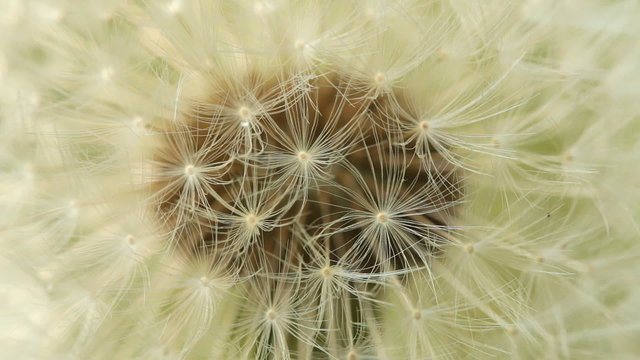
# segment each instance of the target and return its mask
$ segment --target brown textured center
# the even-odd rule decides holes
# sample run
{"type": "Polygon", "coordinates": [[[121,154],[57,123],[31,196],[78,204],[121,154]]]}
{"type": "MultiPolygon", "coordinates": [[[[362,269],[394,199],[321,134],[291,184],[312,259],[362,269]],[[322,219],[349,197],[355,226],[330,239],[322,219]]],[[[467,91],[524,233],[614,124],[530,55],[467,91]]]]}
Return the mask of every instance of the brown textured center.
{"type": "MultiPolygon", "coordinates": [[[[236,81],[223,82],[207,97],[191,100],[188,111],[181,115],[179,122],[171,121],[159,132],[162,141],[152,160],[155,181],[152,188],[158,213],[171,232],[173,244],[183,250],[200,254],[218,253],[244,271],[293,271],[301,265],[326,269],[336,264],[353,270],[371,273],[423,265],[446,239],[446,227],[450,222],[453,206],[461,191],[456,171],[432,149],[428,156],[418,156],[414,150],[416,134],[430,131],[427,120],[416,122],[406,117],[401,94],[395,92],[373,95],[345,77],[334,75],[311,80],[297,79],[264,79],[250,76],[236,81]]],[[[374,82],[385,81],[381,73],[373,77],[374,82]]]]}

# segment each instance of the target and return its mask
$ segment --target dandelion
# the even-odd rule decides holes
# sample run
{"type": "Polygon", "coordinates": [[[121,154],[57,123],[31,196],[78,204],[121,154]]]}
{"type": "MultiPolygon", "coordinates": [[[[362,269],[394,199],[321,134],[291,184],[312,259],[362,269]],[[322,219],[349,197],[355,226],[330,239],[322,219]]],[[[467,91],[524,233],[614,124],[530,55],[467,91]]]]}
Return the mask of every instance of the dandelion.
{"type": "Polygon", "coordinates": [[[0,3],[0,79],[0,240],[1,296],[0,354],[9,359],[411,359],[637,359],[640,245],[638,178],[639,73],[635,63],[640,51],[635,18],[640,8],[635,2],[510,0],[468,2],[448,0],[302,1],[279,0],[239,1],[26,1],[0,3]]]}

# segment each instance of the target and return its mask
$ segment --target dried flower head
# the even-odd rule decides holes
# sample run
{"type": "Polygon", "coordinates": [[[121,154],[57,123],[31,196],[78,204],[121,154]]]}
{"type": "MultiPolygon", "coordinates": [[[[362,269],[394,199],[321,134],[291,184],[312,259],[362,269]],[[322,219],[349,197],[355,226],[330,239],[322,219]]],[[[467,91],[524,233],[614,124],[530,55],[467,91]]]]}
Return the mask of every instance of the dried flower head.
{"type": "Polygon", "coordinates": [[[638,153],[640,74],[634,60],[640,55],[639,29],[633,16],[640,8],[634,1],[493,0],[478,2],[447,0],[302,1],[280,0],[237,1],[207,0],[6,1],[0,7],[0,48],[0,204],[5,210],[0,218],[3,323],[0,327],[0,354],[8,358],[43,359],[453,359],[635,359],[639,356],[640,290],[634,287],[640,273],[638,153]]]}

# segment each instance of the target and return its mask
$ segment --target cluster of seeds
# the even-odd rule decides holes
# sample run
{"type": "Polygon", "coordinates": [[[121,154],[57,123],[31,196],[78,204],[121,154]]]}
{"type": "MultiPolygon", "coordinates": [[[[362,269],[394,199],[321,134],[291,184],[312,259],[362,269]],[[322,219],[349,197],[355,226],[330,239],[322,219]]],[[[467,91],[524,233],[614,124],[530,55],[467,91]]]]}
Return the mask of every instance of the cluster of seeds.
{"type": "MultiPolygon", "coordinates": [[[[151,188],[158,214],[171,232],[171,243],[183,251],[214,256],[224,253],[232,266],[249,273],[283,273],[318,265],[322,268],[338,265],[356,272],[374,273],[421,268],[447,239],[447,232],[461,188],[455,168],[427,145],[428,121],[416,118],[398,91],[365,91],[347,77],[336,74],[313,78],[290,75],[272,79],[250,74],[211,85],[216,91],[206,97],[190,100],[186,111],[154,131],[161,140],[150,161],[153,181],[151,188]]],[[[383,74],[374,74],[373,84],[384,83],[383,74]]]]}
{"type": "Polygon", "coordinates": [[[600,359],[637,359],[640,316],[638,217],[638,113],[638,26],[631,15],[640,11],[634,0],[497,0],[475,1],[441,0],[157,0],[7,0],[0,8],[0,55],[0,208],[7,210],[0,219],[0,358],[121,359],[357,360],[600,359]]]}

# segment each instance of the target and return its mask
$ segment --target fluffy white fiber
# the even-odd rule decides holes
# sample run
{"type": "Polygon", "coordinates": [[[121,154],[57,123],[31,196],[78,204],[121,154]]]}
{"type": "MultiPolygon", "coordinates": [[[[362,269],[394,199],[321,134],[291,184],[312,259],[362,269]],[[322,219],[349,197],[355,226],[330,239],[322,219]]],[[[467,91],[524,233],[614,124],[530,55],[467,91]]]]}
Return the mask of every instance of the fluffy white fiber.
{"type": "Polygon", "coordinates": [[[0,0],[0,359],[403,359],[630,360],[640,358],[640,27],[640,4],[633,0],[486,0],[256,1],[188,0],[0,0]]]}

